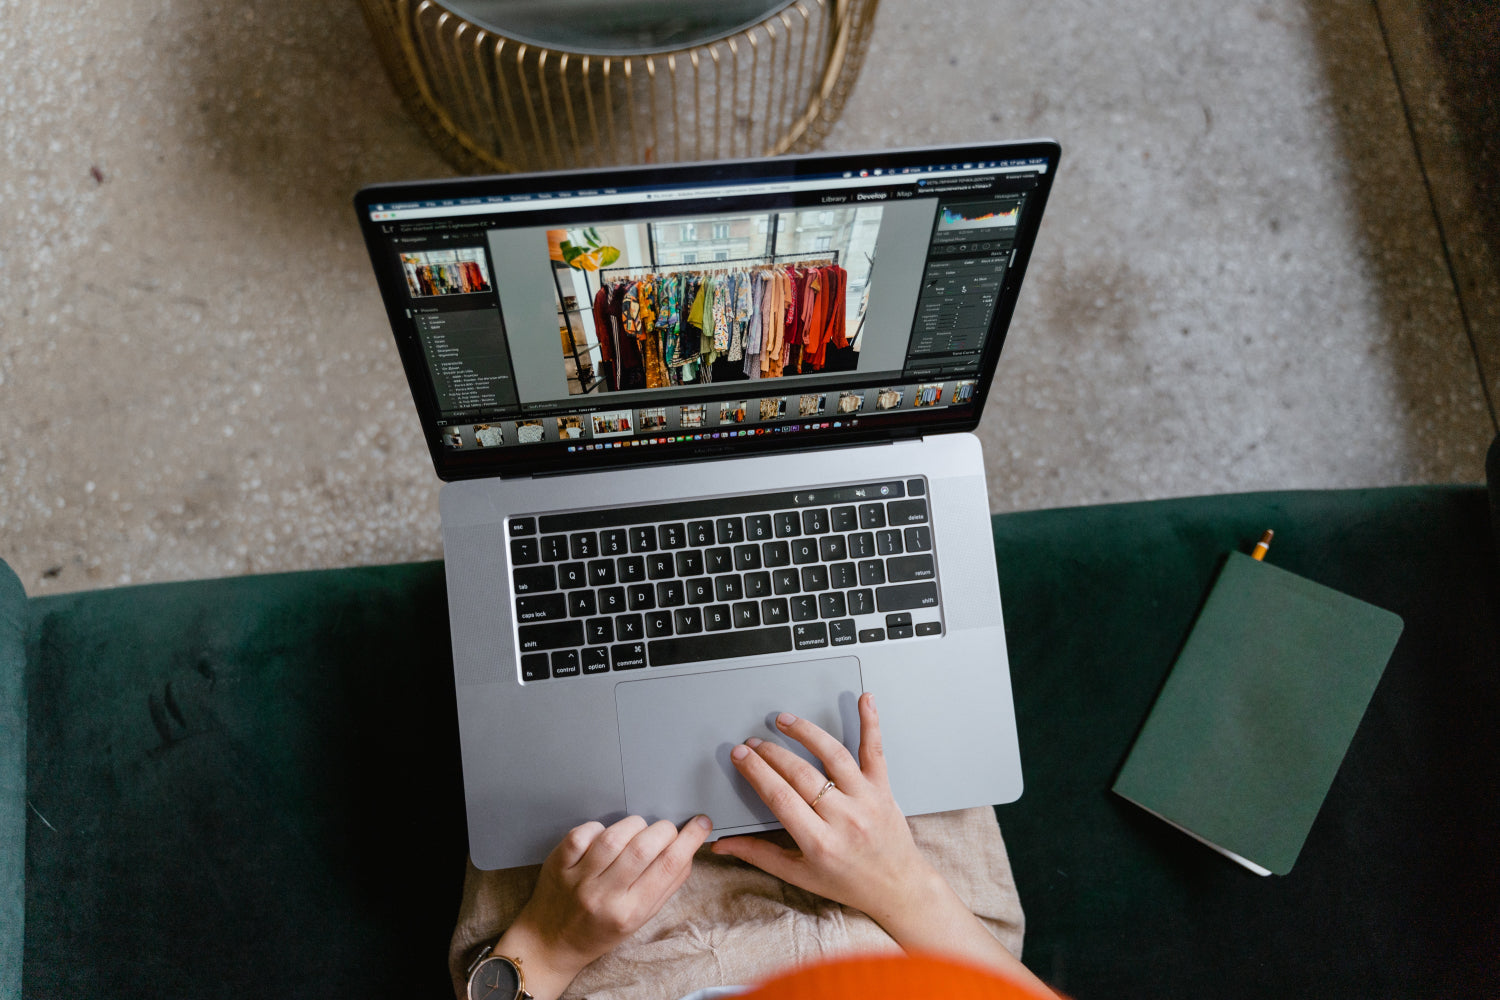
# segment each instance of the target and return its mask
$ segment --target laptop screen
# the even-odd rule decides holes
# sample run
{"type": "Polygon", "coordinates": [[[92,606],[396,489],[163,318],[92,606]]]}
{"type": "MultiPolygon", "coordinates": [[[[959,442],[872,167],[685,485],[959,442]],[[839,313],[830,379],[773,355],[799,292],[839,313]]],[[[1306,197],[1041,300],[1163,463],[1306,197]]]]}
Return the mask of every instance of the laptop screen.
{"type": "Polygon", "coordinates": [[[355,203],[438,473],[444,479],[565,470],[877,439],[897,434],[969,429],[977,424],[1057,162],[1056,144],[1036,143],[836,155],[376,186],[361,191],[355,203]]]}

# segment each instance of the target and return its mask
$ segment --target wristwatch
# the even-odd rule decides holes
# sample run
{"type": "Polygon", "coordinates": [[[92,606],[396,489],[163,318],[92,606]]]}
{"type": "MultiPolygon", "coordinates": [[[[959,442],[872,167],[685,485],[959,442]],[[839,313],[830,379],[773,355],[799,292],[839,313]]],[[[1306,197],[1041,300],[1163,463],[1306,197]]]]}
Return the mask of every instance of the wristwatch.
{"type": "Polygon", "coordinates": [[[519,958],[511,958],[494,954],[492,945],[485,945],[468,968],[467,997],[471,1000],[535,1000],[532,994],[526,991],[519,958]]]}

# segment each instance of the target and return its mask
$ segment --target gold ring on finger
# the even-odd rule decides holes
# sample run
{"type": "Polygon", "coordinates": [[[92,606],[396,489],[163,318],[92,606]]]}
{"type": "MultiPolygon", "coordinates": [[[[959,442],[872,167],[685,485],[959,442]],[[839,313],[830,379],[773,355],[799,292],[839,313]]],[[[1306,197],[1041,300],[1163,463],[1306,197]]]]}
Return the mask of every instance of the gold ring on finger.
{"type": "Polygon", "coordinates": [[[815,808],[819,800],[830,790],[836,788],[836,783],[832,780],[828,780],[822,787],[815,797],[810,801],[809,806],[815,808]]]}

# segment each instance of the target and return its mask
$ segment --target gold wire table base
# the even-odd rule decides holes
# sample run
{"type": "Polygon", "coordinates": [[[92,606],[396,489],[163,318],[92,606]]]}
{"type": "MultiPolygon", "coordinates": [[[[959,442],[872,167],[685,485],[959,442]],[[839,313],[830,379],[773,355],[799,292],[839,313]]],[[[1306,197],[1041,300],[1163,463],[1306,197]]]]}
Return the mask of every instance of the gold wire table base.
{"type": "Polygon", "coordinates": [[[470,173],[532,171],[576,167],[778,155],[815,149],[841,113],[865,54],[879,0],[797,0],[733,35],[691,47],[645,55],[602,55],[556,51],[512,39],[470,22],[434,0],[360,0],[394,88],[445,157],[459,170],[470,173]]]}

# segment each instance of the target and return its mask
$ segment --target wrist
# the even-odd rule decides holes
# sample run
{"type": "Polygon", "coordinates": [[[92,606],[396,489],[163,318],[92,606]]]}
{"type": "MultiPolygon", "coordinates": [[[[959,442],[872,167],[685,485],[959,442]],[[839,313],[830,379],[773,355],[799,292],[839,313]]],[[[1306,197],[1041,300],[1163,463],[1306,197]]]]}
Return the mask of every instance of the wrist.
{"type": "Polygon", "coordinates": [[[516,960],[522,971],[526,991],[538,1000],[557,1000],[591,959],[573,955],[556,941],[550,941],[527,921],[525,912],[503,933],[494,946],[493,953],[516,960]]]}

